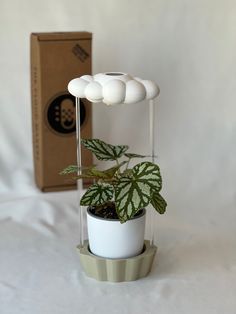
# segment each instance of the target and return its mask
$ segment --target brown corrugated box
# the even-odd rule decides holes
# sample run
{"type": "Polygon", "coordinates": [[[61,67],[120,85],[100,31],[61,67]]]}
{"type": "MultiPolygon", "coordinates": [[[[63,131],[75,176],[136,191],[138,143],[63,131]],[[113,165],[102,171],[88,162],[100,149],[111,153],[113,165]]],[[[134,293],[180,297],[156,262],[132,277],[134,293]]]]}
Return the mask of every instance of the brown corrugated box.
{"type": "MultiPolygon", "coordinates": [[[[76,145],[75,122],[75,100],[67,91],[68,82],[75,77],[79,77],[85,74],[91,74],[91,52],[92,34],[87,32],[63,32],[59,33],[31,33],[31,82],[33,145],[34,158],[35,180],[38,187],[43,191],[48,191],[65,190],[75,188],[75,182],[67,177],[59,175],[60,171],[67,166],[72,164],[76,164],[76,145]]],[[[83,99],[81,103],[81,138],[92,138],[92,119],[91,104],[87,101],[83,99]]],[[[82,149],[82,165],[87,166],[92,164],[92,156],[90,152],[82,149]]]]}

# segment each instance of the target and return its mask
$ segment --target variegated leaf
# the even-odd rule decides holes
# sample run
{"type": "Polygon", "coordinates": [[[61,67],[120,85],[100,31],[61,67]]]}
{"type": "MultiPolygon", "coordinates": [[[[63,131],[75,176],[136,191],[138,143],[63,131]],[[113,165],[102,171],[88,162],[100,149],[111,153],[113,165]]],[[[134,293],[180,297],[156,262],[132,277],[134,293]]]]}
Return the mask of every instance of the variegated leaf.
{"type": "Polygon", "coordinates": [[[158,192],[154,192],[152,196],[151,203],[152,205],[158,213],[163,214],[164,214],[166,210],[167,204],[165,200],[158,192]]]}
{"type": "Polygon", "coordinates": [[[153,192],[160,192],[162,182],[159,167],[151,162],[143,162],[136,165],[132,170],[132,174],[128,176],[121,177],[115,186],[115,201],[117,210],[120,220],[125,221],[133,217],[137,213],[139,209],[146,206],[150,203],[153,192]]]}
{"type": "Polygon", "coordinates": [[[101,140],[97,139],[84,139],[80,142],[89,150],[92,151],[99,160],[115,160],[120,157],[123,156],[129,147],[125,145],[119,145],[113,146],[115,145],[108,144],[101,140]]]}
{"type": "Polygon", "coordinates": [[[78,173],[78,169],[79,169],[77,165],[71,165],[67,167],[60,172],[61,175],[73,173],[78,173]]]}
{"type": "Polygon", "coordinates": [[[86,192],[83,196],[80,201],[80,204],[83,206],[92,206],[101,205],[109,201],[113,198],[113,192],[114,194],[113,186],[112,186],[108,184],[93,184],[86,192]]]}
{"type": "Polygon", "coordinates": [[[62,175],[74,173],[78,173],[78,171],[79,169],[83,170],[87,170],[92,168],[94,166],[88,167],[83,167],[83,166],[80,168],[76,165],[71,165],[67,167],[60,172],[60,175],[62,175]]]}
{"type": "Polygon", "coordinates": [[[147,156],[131,153],[125,153],[124,155],[130,159],[137,158],[143,158],[147,157],[147,156]]]}

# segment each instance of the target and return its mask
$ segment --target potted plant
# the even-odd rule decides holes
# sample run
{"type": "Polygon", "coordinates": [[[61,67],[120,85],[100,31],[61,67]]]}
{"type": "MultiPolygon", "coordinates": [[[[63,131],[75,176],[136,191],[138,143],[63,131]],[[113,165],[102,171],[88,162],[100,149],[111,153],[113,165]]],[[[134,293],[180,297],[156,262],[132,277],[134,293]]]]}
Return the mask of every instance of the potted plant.
{"type": "Polygon", "coordinates": [[[131,168],[130,163],[131,159],[138,158],[144,159],[146,156],[128,152],[129,147],[126,145],[111,145],[99,139],[81,139],[82,145],[93,153],[98,160],[107,161],[113,161],[114,165],[102,171],[95,166],[79,169],[78,166],[69,166],[60,173],[65,174],[77,173],[74,179],[93,179],[94,183],[87,190],[80,200],[80,205],[87,206],[87,215],[89,246],[90,250],[94,255],[106,258],[119,259],[128,258],[139,255],[143,251],[146,208],[149,204],[161,215],[165,212],[167,204],[160,192],[162,185],[162,180],[159,167],[157,164],[147,161],[142,161],[131,168]]]}

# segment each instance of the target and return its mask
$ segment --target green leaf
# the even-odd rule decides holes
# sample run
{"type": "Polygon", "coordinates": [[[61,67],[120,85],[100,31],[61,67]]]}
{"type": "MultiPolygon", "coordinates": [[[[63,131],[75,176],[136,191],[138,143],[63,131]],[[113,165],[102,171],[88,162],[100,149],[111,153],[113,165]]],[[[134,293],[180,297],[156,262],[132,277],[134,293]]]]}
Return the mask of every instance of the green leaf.
{"type": "Polygon", "coordinates": [[[101,205],[109,201],[113,198],[113,192],[114,194],[113,186],[112,186],[108,184],[93,184],[86,192],[83,196],[80,201],[80,204],[83,206],[94,206],[101,205]]]}
{"type": "Polygon", "coordinates": [[[109,180],[110,179],[113,178],[117,171],[119,170],[120,166],[115,166],[113,167],[112,167],[103,171],[103,172],[106,176],[109,180]]]}
{"type": "Polygon", "coordinates": [[[95,179],[107,179],[107,177],[103,172],[103,171],[98,170],[95,168],[91,168],[93,169],[89,169],[89,170],[84,172],[79,175],[77,175],[77,176],[73,178],[76,179],[88,179],[86,178],[95,179]]]}
{"type": "Polygon", "coordinates": [[[67,167],[60,172],[60,175],[63,175],[73,173],[78,173],[79,167],[76,165],[71,165],[67,167]]]}
{"type": "Polygon", "coordinates": [[[104,172],[104,171],[97,170],[95,167],[91,169],[85,174],[92,176],[90,177],[94,177],[102,179],[106,179],[107,177],[107,176],[104,172]]]}
{"type": "Polygon", "coordinates": [[[112,167],[103,171],[104,174],[106,174],[107,178],[111,178],[110,179],[114,177],[116,173],[123,165],[127,163],[127,161],[122,161],[119,165],[115,166],[112,167]]]}
{"type": "Polygon", "coordinates": [[[164,214],[166,210],[167,204],[167,203],[163,197],[157,192],[154,192],[152,196],[151,203],[155,210],[160,214],[164,214]]]}
{"type": "Polygon", "coordinates": [[[96,178],[90,175],[82,174],[83,175],[79,175],[72,177],[73,180],[86,179],[96,179],[96,178]]]}
{"type": "Polygon", "coordinates": [[[81,168],[76,165],[70,165],[64,169],[58,174],[63,175],[74,173],[78,173],[79,169],[84,170],[88,170],[93,168],[95,166],[86,167],[82,166],[81,168]]]}
{"type": "Polygon", "coordinates": [[[120,165],[114,166],[112,167],[102,171],[103,170],[99,170],[94,166],[90,167],[84,170],[81,174],[74,177],[72,178],[75,179],[85,179],[90,178],[99,180],[110,180],[114,177],[116,173],[120,168],[122,166],[128,162],[126,161],[124,161],[119,164],[120,165]]]}
{"type": "Polygon", "coordinates": [[[131,153],[125,153],[124,155],[130,159],[137,158],[143,158],[147,157],[147,156],[131,153]]]}
{"type": "Polygon", "coordinates": [[[90,169],[86,172],[85,171],[85,175],[98,178],[99,179],[111,179],[119,169],[121,166],[127,163],[127,161],[124,161],[119,164],[120,165],[114,166],[112,167],[102,171],[103,170],[99,170],[94,167],[90,169]]]}
{"type": "Polygon", "coordinates": [[[101,140],[97,139],[82,139],[81,142],[88,150],[92,151],[99,160],[115,160],[123,156],[129,147],[125,145],[119,145],[113,146],[115,145],[108,144],[101,140]]]}
{"type": "Polygon", "coordinates": [[[132,173],[126,176],[121,177],[115,186],[115,201],[118,215],[121,221],[125,221],[132,218],[140,209],[148,205],[154,192],[159,192],[161,188],[162,182],[160,171],[158,166],[150,162],[143,162],[138,164],[132,169],[132,173]]]}

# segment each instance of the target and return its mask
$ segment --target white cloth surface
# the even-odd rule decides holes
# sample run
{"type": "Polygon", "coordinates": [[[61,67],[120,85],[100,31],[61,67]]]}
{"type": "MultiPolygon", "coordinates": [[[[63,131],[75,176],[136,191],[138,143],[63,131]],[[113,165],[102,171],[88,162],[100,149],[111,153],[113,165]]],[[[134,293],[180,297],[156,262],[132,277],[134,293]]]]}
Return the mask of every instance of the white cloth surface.
{"type": "MultiPolygon", "coordinates": [[[[180,0],[176,1],[156,0],[87,0],[40,0],[0,0],[0,41],[1,45],[0,72],[0,288],[0,314],[73,314],[102,313],[153,314],[236,314],[236,169],[235,165],[236,147],[236,81],[235,77],[236,51],[236,5],[234,0],[180,0]],[[108,71],[122,71],[137,76],[154,80],[160,85],[161,92],[158,103],[156,145],[163,177],[163,194],[168,202],[168,210],[164,216],[157,216],[157,237],[159,250],[150,275],[139,281],[127,283],[101,283],[88,278],[83,274],[75,248],[78,242],[78,217],[76,207],[76,192],[67,192],[42,194],[34,187],[32,157],[29,62],[29,32],[52,31],[73,31],[84,30],[93,32],[93,74],[108,71]]],[[[134,152],[145,153],[148,144],[146,131],[148,114],[144,103],[132,106],[108,108],[104,106],[94,105],[93,127],[95,136],[111,143],[131,144],[134,152]]]]}
{"type": "Polygon", "coordinates": [[[197,213],[193,214],[191,219],[181,219],[173,213],[169,213],[158,219],[158,242],[159,250],[154,262],[153,268],[149,276],[138,281],[126,283],[112,283],[98,282],[85,276],[81,268],[78,255],[75,248],[78,243],[78,216],[76,206],[76,191],[45,194],[32,190],[28,194],[8,195],[1,199],[0,210],[0,314],[33,314],[122,313],[182,313],[204,313],[208,314],[219,313],[236,314],[236,263],[235,214],[233,210],[227,213],[228,219],[226,224],[221,218],[221,213],[214,217],[207,215],[203,219],[199,219],[197,213]]]}

